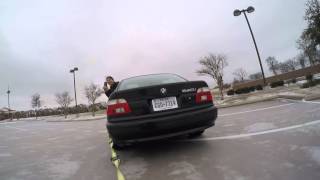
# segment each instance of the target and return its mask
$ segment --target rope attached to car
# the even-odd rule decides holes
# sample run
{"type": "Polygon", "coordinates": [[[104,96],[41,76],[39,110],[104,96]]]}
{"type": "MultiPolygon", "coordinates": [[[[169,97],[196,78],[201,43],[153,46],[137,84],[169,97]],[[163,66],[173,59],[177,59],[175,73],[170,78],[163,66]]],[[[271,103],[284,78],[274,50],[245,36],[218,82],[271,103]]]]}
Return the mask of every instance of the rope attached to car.
{"type": "Polygon", "coordinates": [[[110,159],[113,164],[115,167],[116,168],[117,180],[125,180],[125,178],[123,174],[120,169],[120,159],[113,147],[114,144],[112,139],[110,137],[109,139],[109,143],[111,151],[111,157],[110,159]]]}

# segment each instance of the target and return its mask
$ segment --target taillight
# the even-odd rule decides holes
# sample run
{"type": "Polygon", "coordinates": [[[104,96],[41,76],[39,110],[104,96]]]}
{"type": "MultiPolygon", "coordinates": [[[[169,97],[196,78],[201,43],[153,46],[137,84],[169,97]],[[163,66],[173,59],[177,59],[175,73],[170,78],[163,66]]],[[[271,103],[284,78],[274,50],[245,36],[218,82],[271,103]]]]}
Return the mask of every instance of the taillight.
{"type": "Polygon", "coordinates": [[[126,114],[131,112],[131,109],[129,105],[125,99],[116,99],[112,100],[109,100],[107,103],[107,116],[112,116],[126,114]]]}
{"type": "Polygon", "coordinates": [[[208,87],[204,87],[202,88],[198,88],[196,95],[196,103],[211,102],[212,102],[213,98],[209,88],[208,87]]]}

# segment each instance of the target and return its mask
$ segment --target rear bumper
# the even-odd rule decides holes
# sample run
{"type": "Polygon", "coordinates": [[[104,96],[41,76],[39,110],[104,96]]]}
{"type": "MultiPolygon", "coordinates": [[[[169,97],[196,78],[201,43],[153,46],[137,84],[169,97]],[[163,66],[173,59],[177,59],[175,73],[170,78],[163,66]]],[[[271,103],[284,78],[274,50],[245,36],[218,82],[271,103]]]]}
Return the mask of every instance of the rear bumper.
{"type": "Polygon", "coordinates": [[[116,122],[107,122],[107,128],[110,135],[115,142],[122,143],[128,143],[146,141],[159,139],[186,134],[206,129],[214,125],[217,117],[217,110],[215,106],[211,106],[205,108],[173,115],[158,117],[154,117],[141,120],[137,120],[116,122]]]}

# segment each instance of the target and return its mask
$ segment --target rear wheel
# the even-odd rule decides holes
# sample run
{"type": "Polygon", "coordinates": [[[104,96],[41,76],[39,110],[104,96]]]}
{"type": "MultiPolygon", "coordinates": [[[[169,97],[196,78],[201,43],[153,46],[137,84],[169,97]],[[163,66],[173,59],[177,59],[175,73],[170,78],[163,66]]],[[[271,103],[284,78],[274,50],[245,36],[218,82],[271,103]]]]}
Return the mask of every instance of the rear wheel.
{"type": "Polygon", "coordinates": [[[114,143],[113,145],[113,149],[117,150],[121,150],[125,148],[125,145],[123,144],[118,143],[114,143]]]}
{"type": "Polygon", "coordinates": [[[200,131],[199,131],[192,133],[189,134],[189,137],[192,138],[201,136],[204,132],[206,130],[202,130],[200,131]]]}
{"type": "Polygon", "coordinates": [[[130,142],[130,144],[128,143],[122,143],[114,142],[113,147],[115,150],[124,150],[132,145],[130,142]]]}

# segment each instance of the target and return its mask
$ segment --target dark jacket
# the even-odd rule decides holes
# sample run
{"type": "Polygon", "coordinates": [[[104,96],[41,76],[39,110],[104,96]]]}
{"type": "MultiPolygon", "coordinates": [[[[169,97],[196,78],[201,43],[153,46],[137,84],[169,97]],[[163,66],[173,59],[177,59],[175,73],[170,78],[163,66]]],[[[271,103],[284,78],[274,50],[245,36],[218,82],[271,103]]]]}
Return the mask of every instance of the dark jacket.
{"type": "Polygon", "coordinates": [[[116,82],[109,87],[111,88],[106,91],[105,92],[106,96],[109,97],[117,87],[119,83],[120,82],[116,82]]]}

